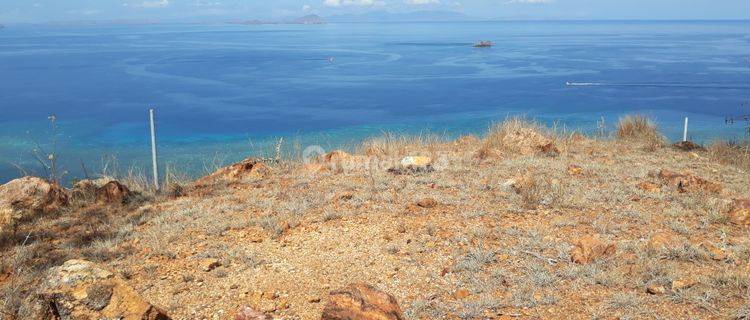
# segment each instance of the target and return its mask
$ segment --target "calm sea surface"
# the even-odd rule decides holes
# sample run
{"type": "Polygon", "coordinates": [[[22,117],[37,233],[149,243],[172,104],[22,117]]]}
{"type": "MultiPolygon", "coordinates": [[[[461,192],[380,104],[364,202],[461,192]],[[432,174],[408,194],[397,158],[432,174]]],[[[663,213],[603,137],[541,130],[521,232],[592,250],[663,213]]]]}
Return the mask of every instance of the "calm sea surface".
{"type": "Polygon", "coordinates": [[[692,139],[706,142],[716,138],[743,138],[743,125],[726,126],[724,116],[750,112],[750,106],[741,106],[750,100],[750,22],[481,22],[473,23],[417,23],[237,26],[233,25],[48,26],[9,26],[0,30],[0,183],[18,176],[20,169],[41,172],[31,155],[36,145],[51,149],[48,115],[57,115],[59,158],[70,179],[82,177],[81,163],[95,173],[109,159],[116,158],[120,168],[147,167],[149,157],[147,108],[157,108],[160,160],[197,173],[212,159],[231,161],[270,151],[269,141],[285,136],[287,151],[318,143],[327,148],[354,145],[358,140],[387,131],[406,133],[429,132],[453,136],[465,133],[482,133],[490,123],[518,114],[550,124],[592,132],[601,116],[611,126],[622,113],[643,112],[654,116],[670,139],[681,138],[682,118],[690,117],[692,139]],[[472,48],[473,41],[492,40],[497,45],[489,49],[472,48]]]}

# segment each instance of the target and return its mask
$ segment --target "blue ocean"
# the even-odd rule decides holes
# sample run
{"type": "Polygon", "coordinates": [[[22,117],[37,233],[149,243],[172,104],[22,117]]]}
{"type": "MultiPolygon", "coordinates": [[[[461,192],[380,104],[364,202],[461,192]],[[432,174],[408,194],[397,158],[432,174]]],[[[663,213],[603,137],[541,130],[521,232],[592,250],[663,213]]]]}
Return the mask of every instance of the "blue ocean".
{"type": "Polygon", "coordinates": [[[172,165],[198,175],[208,162],[229,162],[253,155],[266,155],[279,138],[284,137],[286,150],[297,150],[311,143],[328,148],[347,148],[368,137],[388,132],[407,134],[431,133],[451,137],[467,133],[481,134],[492,123],[514,115],[592,133],[602,117],[612,127],[621,114],[639,112],[653,116],[670,139],[681,139],[684,117],[690,117],[690,138],[701,142],[748,137],[744,124],[725,125],[725,116],[750,113],[750,21],[573,22],[364,23],[312,25],[98,25],[76,26],[48,25],[12,25],[0,30],[0,183],[27,173],[41,173],[35,155],[55,149],[68,181],[116,162],[120,169],[148,168],[150,158],[148,108],[156,109],[160,165],[172,165]],[[474,41],[493,40],[493,48],[473,48],[474,41]],[[49,116],[55,115],[57,129],[51,130],[49,116]]]}

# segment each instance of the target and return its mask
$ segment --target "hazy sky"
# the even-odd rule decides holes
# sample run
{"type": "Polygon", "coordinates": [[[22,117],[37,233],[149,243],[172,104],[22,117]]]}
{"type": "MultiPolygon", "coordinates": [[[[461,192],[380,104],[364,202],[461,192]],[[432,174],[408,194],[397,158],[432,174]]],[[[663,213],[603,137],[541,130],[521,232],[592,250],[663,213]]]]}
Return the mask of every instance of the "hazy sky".
{"type": "Polygon", "coordinates": [[[72,20],[151,19],[166,21],[218,21],[230,19],[278,19],[299,16],[312,13],[328,16],[337,14],[363,12],[373,10],[385,10],[396,12],[423,10],[434,10],[457,11],[478,18],[586,19],[750,19],[750,0],[0,0],[0,23],[61,21],[72,20]]]}

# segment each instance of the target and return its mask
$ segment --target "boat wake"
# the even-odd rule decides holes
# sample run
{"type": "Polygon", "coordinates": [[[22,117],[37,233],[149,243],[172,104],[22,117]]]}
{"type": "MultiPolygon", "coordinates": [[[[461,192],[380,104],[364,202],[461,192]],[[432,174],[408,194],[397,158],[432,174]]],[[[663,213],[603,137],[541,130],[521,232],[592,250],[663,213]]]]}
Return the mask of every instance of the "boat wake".
{"type": "Polygon", "coordinates": [[[750,89],[750,85],[737,85],[717,83],[614,83],[592,82],[566,82],[566,86],[579,87],[604,86],[609,87],[652,87],[675,88],[684,88],[707,89],[750,89]]]}

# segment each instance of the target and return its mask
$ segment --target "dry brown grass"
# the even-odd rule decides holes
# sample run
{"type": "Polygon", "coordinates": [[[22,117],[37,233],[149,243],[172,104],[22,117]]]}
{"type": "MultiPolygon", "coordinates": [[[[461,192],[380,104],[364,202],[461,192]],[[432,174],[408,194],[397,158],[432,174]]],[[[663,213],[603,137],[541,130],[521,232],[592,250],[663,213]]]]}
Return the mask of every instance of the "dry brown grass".
{"type": "Polygon", "coordinates": [[[389,132],[384,132],[381,136],[369,139],[360,144],[356,149],[357,152],[373,156],[383,156],[400,157],[417,153],[427,155],[438,151],[438,148],[445,144],[448,140],[446,136],[428,133],[421,133],[417,135],[401,135],[389,132]]]}
{"type": "Polygon", "coordinates": [[[708,148],[709,153],[712,158],[721,163],[733,165],[745,170],[750,170],[750,141],[714,141],[708,148]]]}
{"type": "Polygon", "coordinates": [[[645,115],[636,114],[634,115],[626,115],[620,118],[616,130],[616,137],[619,139],[632,142],[639,142],[653,146],[663,146],[666,142],[666,138],[660,133],[654,120],[645,115]]]}
{"type": "MultiPolygon", "coordinates": [[[[14,237],[2,253],[13,256],[1,269],[16,270],[18,266],[38,265],[39,271],[70,256],[108,262],[109,267],[132,271],[127,281],[145,298],[177,318],[211,318],[247,302],[244,292],[274,291],[289,307],[271,312],[278,317],[307,319],[318,318],[328,292],[352,281],[378,283],[395,296],[409,318],[446,319],[482,319],[502,315],[552,318],[563,313],[575,318],[616,316],[638,318],[656,314],[668,318],[726,318],[748,314],[747,293],[750,281],[744,274],[750,252],[747,231],[726,222],[726,195],[682,193],[667,188],[652,194],[636,188],[637,183],[651,179],[647,173],[666,168],[680,171],[689,165],[696,175],[719,182],[736,195],[746,197],[747,174],[709,159],[666,148],[647,153],[639,142],[634,149],[621,142],[574,138],[516,117],[493,127],[484,139],[466,138],[452,143],[439,136],[425,135],[406,137],[388,134],[363,143],[358,152],[380,159],[438,152],[448,165],[422,174],[393,175],[384,168],[353,169],[345,172],[326,170],[300,176],[298,166],[274,165],[273,175],[256,180],[216,186],[175,199],[156,197],[149,209],[130,208],[118,213],[128,219],[120,220],[107,211],[81,210],[54,222],[66,225],[63,248],[44,246],[55,234],[18,248],[26,233],[14,237]],[[570,263],[570,248],[578,237],[596,233],[617,245],[617,253],[586,266],[570,263]],[[650,252],[647,241],[658,230],[678,236],[678,247],[650,252]],[[224,266],[213,272],[195,272],[195,258],[218,258],[224,266]],[[553,142],[564,149],[558,157],[539,156],[538,143],[553,142]],[[477,162],[473,155],[481,148],[501,151],[501,157],[477,162]],[[700,280],[692,289],[671,290],[672,282],[688,277],[700,280]],[[426,197],[437,200],[435,208],[416,208],[414,201],[426,197]],[[705,243],[726,251],[728,257],[717,261],[705,243]],[[659,296],[645,293],[647,285],[662,285],[667,291],[659,296]],[[43,261],[52,251],[65,253],[49,263],[43,261]],[[580,165],[582,173],[569,173],[570,164],[580,165]],[[533,153],[510,157],[511,152],[521,153],[526,147],[533,153]],[[468,292],[469,297],[457,298],[458,291],[468,292]],[[79,226],[91,232],[81,234],[79,226]]],[[[22,313],[28,293],[18,291],[36,284],[14,272],[11,283],[3,284],[10,305],[22,313]]]]}
{"type": "Polygon", "coordinates": [[[526,154],[531,154],[536,152],[538,147],[545,145],[555,140],[555,136],[551,130],[534,121],[530,121],[520,117],[511,117],[500,123],[494,124],[489,130],[484,140],[484,144],[482,149],[495,149],[506,152],[526,154]]]}

